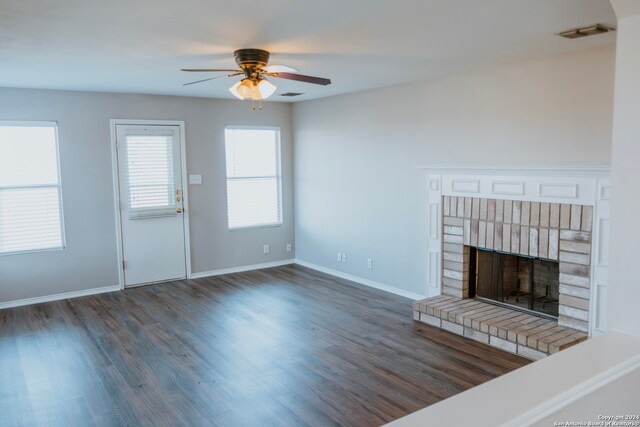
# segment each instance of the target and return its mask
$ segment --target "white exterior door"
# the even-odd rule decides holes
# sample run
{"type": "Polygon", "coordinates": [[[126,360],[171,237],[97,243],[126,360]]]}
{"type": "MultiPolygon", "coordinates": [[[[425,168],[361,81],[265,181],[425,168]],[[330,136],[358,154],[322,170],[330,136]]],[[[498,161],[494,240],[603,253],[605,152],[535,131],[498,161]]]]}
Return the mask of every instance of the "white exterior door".
{"type": "Polygon", "coordinates": [[[124,279],[125,287],[184,278],[186,277],[185,221],[184,217],[181,160],[182,146],[180,126],[158,125],[116,125],[116,144],[118,163],[118,174],[124,279]]]}

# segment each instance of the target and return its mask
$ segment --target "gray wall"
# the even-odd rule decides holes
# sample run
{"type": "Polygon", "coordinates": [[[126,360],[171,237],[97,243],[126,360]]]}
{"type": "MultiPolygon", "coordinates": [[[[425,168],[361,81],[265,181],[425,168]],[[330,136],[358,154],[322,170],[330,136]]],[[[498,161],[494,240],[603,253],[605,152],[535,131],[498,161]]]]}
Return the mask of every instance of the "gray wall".
{"type": "Polygon", "coordinates": [[[118,285],[118,268],[116,256],[116,238],[111,161],[109,120],[115,118],[161,120],[184,120],[186,124],[187,173],[203,174],[203,185],[189,186],[190,228],[193,273],[293,258],[295,253],[285,253],[285,245],[294,240],[291,123],[291,106],[284,103],[265,103],[263,111],[252,111],[249,104],[235,101],[159,96],[9,89],[0,89],[0,120],[40,120],[57,121],[59,126],[60,156],[67,249],[56,251],[0,256],[0,303],[10,301],[114,285],[118,285]],[[284,221],[282,227],[235,231],[227,231],[224,141],[225,125],[265,125],[281,127],[284,221]],[[271,244],[271,254],[263,255],[263,244],[271,244]]]}
{"type": "Polygon", "coordinates": [[[297,259],[419,294],[426,294],[426,177],[419,167],[428,165],[525,166],[610,165],[611,148],[614,48],[609,47],[585,52],[551,56],[451,75],[412,84],[295,104],[293,108],[296,240],[297,259]],[[348,252],[347,264],[336,261],[337,251],[348,252]],[[373,258],[373,270],[366,269],[366,258],[373,258]]]}
{"type": "Polygon", "coordinates": [[[10,301],[117,284],[116,238],[112,186],[109,118],[185,120],[188,173],[202,173],[204,184],[190,187],[192,269],[194,273],[292,258],[294,253],[285,253],[285,244],[294,240],[292,167],[295,162],[296,256],[302,260],[419,294],[425,292],[425,175],[418,167],[435,164],[532,166],[571,165],[609,165],[610,157],[614,48],[601,48],[593,51],[548,57],[460,73],[417,83],[296,104],[293,108],[294,136],[290,104],[271,103],[261,112],[253,112],[245,102],[192,98],[11,89],[0,89],[0,120],[56,120],[59,126],[67,250],[0,257],[0,303],[10,301]],[[281,126],[282,130],[284,221],[283,227],[229,232],[226,225],[223,130],[229,124],[281,126]],[[335,261],[338,250],[348,254],[347,264],[335,261]],[[271,244],[271,254],[263,255],[262,244],[271,244]],[[374,258],[374,269],[366,269],[366,258],[374,258]],[[292,157],[292,136],[295,140],[295,161],[292,157]]]}

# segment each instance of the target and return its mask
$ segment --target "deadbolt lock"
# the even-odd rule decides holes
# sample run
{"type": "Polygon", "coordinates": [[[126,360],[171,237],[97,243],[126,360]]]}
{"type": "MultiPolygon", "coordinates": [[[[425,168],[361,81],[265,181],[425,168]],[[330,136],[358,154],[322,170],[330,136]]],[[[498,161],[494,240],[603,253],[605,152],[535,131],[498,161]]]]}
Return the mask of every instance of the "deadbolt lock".
{"type": "Polygon", "coordinates": [[[177,196],[179,197],[176,197],[176,201],[179,202],[183,201],[182,200],[181,197],[177,196]]]}

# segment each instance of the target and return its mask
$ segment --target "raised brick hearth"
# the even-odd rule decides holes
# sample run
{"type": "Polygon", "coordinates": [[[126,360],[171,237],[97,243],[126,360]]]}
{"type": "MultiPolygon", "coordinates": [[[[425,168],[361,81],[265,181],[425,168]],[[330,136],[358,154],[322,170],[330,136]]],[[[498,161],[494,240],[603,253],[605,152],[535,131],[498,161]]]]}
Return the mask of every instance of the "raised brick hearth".
{"type": "Polygon", "coordinates": [[[534,361],[578,343],[587,339],[587,334],[564,326],[559,326],[557,322],[517,311],[470,299],[465,300],[449,296],[439,296],[416,301],[413,305],[414,320],[444,329],[525,357],[534,361]]]}

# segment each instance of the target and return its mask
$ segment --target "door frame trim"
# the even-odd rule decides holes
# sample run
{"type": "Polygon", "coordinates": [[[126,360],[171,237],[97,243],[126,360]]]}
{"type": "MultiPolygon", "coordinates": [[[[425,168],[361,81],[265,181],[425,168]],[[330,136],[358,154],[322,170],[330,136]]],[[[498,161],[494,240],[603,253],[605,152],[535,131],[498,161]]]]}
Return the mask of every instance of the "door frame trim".
{"type": "Polygon", "coordinates": [[[124,260],[123,247],[121,214],[120,211],[120,198],[118,164],[117,145],[117,125],[168,126],[177,126],[179,130],[181,142],[181,163],[183,208],[184,210],[184,232],[186,278],[191,278],[191,263],[189,221],[188,192],[188,179],[186,161],[186,151],[185,122],[176,120],[146,120],[124,119],[110,119],[111,146],[112,166],[112,176],[117,246],[117,268],[119,285],[121,290],[125,290],[125,282],[123,264],[124,260]]]}

